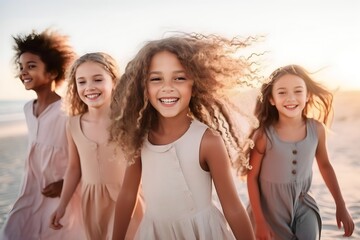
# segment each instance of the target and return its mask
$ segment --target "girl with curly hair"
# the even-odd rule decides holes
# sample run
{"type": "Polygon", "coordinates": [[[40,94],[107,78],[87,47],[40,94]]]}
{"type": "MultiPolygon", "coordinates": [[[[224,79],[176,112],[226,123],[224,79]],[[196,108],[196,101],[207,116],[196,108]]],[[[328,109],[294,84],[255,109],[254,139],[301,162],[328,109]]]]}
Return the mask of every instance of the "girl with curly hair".
{"type": "Polygon", "coordinates": [[[207,36],[192,34],[185,34],[148,42],[128,64],[124,73],[115,89],[111,109],[112,124],[110,130],[111,140],[121,145],[129,163],[117,202],[113,239],[122,239],[125,233],[136,202],[139,186],[142,186],[145,204],[145,213],[136,235],[136,239],[234,239],[254,239],[250,221],[238,195],[233,180],[231,169],[232,162],[238,162],[240,167],[247,167],[247,162],[242,153],[244,142],[237,124],[231,115],[241,111],[226,96],[236,88],[246,86],[256,79],[255,62],[251,62],[254,56],[248,58],[240,57],[241,51],[253,42],[252,38],[242,40],[238,38],[228,39],[215,35],[207,36]],[[224,215],[219,210],[212,202],[212,181],[214,183],[224,215]]]}
{"type": "Polygon", "coordinates": [[[53,209],[58,203],[62,191],[64,174],[68,163],[68,148],[65,130],[67,116],[62,110],[62,100],[56,91],[61,85],[65,78],[65,72],[72,62],[75,56],[73,49],[68,43],[68,37],[48,29],[40,33],[34,31],[27,35],[19,35],[14,37],[15,63],[18,68],[18,76],[26,90],[32,90],[36,93],[37,98],[26,103],[24,109],[29,135],[27,156],[25,164],[25,172],[19,196],[14,204],[0,233],[0,239],[4,240],[11,239],[27,239],[31,240],[40,239],[74,239],[84,237],[80,210],[79,212],[80,199],[78,195],[73,196],[69,205],[71,209],[64,217],[67,227],[57,232],[49,228],[49,219],[53,209]]]}

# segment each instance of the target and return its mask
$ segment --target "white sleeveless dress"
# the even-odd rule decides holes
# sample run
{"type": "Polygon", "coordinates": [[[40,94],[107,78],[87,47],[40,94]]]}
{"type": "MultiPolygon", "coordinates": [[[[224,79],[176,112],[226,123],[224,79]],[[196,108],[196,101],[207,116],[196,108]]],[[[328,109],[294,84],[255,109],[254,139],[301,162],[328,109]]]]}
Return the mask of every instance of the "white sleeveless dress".
{"type": "Polygon", "coordinates": [[[165,145],[153,145],[146,139],[141,152],[142,170],[142,184],[144,197],[146,208],[144,216],[136,235],[136,239],[167,239],[184,239],[188,240],[195,239],[217,240],[222,239],[234,239],[233,235],[224,217],[217,207],[212,203],[212,179],[210,173],[203,170],[200,166],[199,160],[200,146],[203,135],[207,128],[207,126],[194,119],[188,130],[177,140],[172,143],[165,145]]]}

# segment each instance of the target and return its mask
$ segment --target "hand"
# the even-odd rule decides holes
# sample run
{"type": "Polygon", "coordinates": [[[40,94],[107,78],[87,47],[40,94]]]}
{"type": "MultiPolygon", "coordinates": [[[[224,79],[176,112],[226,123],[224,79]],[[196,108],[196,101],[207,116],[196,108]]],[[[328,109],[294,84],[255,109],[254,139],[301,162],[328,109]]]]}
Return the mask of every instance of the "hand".
{"type": "Polygon", "coordinates": [[[55,230],[58,230],[62,228],[64,226],[60,223],[60,219],[64,216],[65,212],[65,208],[59,206],[56,210],[51,216],[50,220],[50,224],[49,227],[55,230]]]}
{"type": "Polygon", "coordinates": [[[351,216],[345,206],[341,206],[336,208],[336,215],[337,225],[340,230],[341,226],[341,222],[342,223],[344,230],[344,235],[342,236],[349,237],[353,234],[354,228],[354,222],[351,216]]]}
{"type": "Polygon", "coordinates": [[[256,224],[256,227],[255,236],[257,240],[270,240],[274,239],[274,234],[272,230],[269,225],[265,222],[261,224],[256,224]]]}
{"type": "Polygon", "coordinates": [[[45,187],[42,191],[42,194],[47,197],[53,198],[58,197],[60,197],[63,185],[63,180],[59,180],[59,181],[51,183],[45,187]]]}

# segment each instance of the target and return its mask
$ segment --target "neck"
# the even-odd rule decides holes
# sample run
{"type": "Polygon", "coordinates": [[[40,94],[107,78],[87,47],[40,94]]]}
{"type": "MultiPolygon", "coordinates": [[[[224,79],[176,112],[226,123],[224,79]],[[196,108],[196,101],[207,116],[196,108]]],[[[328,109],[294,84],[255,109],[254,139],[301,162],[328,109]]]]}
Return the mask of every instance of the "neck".
{"type": "Polygon", "coordinates": [[[153,125],[149,133],[149,141],[153,143],[154,144],[168,144],[175,141],[176,140],[184,134],[188,129],[191,123],[191,118],[187,116],[180,118],[160,118],[157,123],[158,124],[153,125]]]}
{"type": "Polygon", "coordinates": [[[302,126],[304,123],[305,122],[305,118],[301,116],[302,117],[294,118],[288,118],[280,117],[278,121],[275,125],[283,127],[295,127],[302,126]]]}
{"type": "Polygon", "coordinates": [[[101,119],[105,120],[109,120],[110,118],[110,107],[108,106],[102,106],[104,107],[96,108],[89,108],[88,112],[87,116],[88,114],[89,119],[97,120],[101,120],[101,119]]]}
{"type": "Polygon", "coordinates": [[[158,121],[157,125],[152,128],[154,131],[165,132],[163,133],[169,132],[173,132],[175,128],[176,129],[181,129],[185,128],[187,129],[190,124],[192,120],[190,117],[186,116],[185,117],[177,118],[166,118],[160,117],[158,121]]]}
{"type": "Polygon", "coordinates": [[[61,97],[54,92],[47,92],[43,94],[40,94],[38,91],[37,94],[37,98],[34,102],[33,107],[33,112],[34,116],[38,117],[49,105],[61,99],[61,97]]]}
{"type": "Polygon", "coordinates": [[[36,99],[38,105],[47,105],[56,101],[60,99],[61,97],[54,91],[39,91],[35,93],[37,94],[37,99],[37,101],[36,99]]]}

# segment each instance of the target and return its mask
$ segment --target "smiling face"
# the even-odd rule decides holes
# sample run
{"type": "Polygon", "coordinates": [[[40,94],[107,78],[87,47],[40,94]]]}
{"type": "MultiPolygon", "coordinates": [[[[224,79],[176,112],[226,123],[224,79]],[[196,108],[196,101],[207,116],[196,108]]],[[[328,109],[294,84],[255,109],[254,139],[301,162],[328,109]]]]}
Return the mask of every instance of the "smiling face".
{"type": "Polygon", "coordinates": [[[273,86],[272,93],[270,100],[271,104],[276,107],[279,113],[279,117],[289,117],[287,118],[302,117],[302,112],[309,98],[304,80],[296,75],[287,74],[277,79],[273,86]]]}
{"type": "Polygon", "coordinates": [[[114,84],[112,78],[108,72],[103,68],[101,64],[90,61],[82,63],[77,69],[75,75],[77,91],[82,101],[90,108],[98,108],[104,106],[104,105],[109,106],[111,101],[111,95],[114,84]]]}
{"type": "Polygon", "coordinates": [[[51,74],[46,72],[46,67],[44,63],[38,55],[33,54],[29,52],[25,52],[20,56],[19,61],[19,66],[20,72],[19,77],[22,82],[27,90],[31,90],[38,91],[43,88],[47,87],[51,88],[51,83],[52,85],[53,78],[51,74]]]}
{"type": "Polygon", "coordinates": [[[147,91],[149,100],[151,104],[157,111],[160,116],[168,118],[187,115],[190,101],[192,93],[192,89],[194,81],[187,76],[184,68],[181,64],[176,55],[166,51],[155,54],[152,58],[147,81],[147,91]]]}

